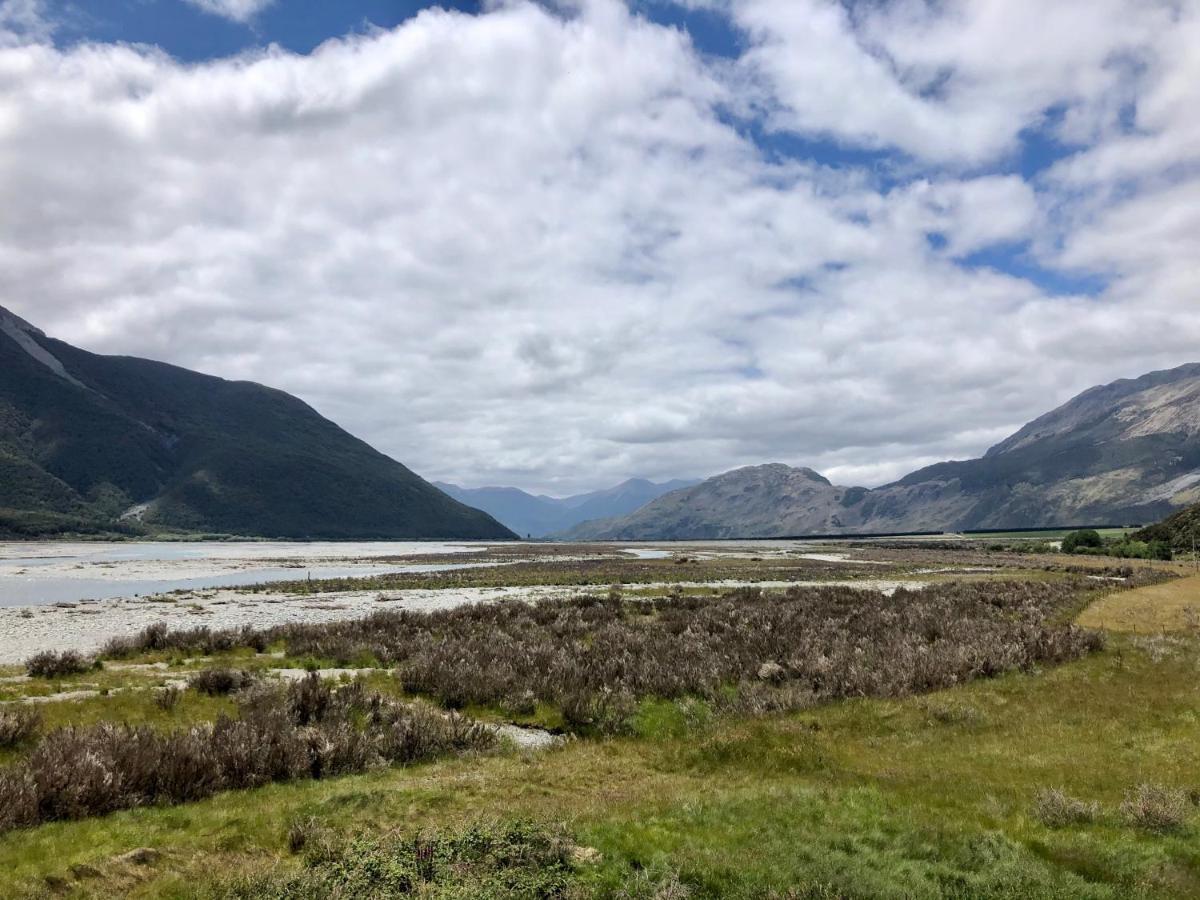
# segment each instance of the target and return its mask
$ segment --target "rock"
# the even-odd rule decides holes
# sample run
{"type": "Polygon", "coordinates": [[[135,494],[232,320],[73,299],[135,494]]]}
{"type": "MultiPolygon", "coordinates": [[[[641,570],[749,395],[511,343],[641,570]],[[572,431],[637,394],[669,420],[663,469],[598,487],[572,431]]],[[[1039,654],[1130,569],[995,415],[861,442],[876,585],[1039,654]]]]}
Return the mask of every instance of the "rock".
{"type": "Polygon", "coordinates": [[[762,680],[775,681],[781,680],[785,674],[785,669],[779,664],[772,661],[762,663],[757,672],[757,677],[762,680]]]}
{"type": "Polygon", "coordinates": [[[578,846],[571,851],[571,858],[574,863],[580,865],[594,865],[600,863],[604,857],[598,849],[592,847],[578,846]]]}
{"type": "Polygon", "coordinates": [[[141,847],[130,851],[117,857],[117,862],[135,865],[149,865],[158,860],[161,856],[160,852],[151,848],[141,847]]]}

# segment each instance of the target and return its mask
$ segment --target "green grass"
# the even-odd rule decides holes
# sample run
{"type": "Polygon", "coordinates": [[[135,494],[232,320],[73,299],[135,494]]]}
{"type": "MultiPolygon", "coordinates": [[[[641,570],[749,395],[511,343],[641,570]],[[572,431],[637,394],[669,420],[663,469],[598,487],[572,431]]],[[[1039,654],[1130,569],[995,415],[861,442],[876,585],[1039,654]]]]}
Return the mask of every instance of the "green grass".
{"type": "Polygon", "coordinates": [[[276,785],[172,809],[145,809],[0,836],[0,896],[20,896],[53,883],[78,896],[198,896],[214,874],[299,866],[284,845],[292,821],[313,816],[337,832],[376,834],[462,828],[477,820],[564,823],[577,842],[597,848],[604,859],[572,875],[580,891],[605,895],[635,883],[678,878],[697,897],[813,896],[978,897],[1185,897],[1200,894],[1200,822],[1178,835],[1148,835],[1126,825],[1116,811],[1125,790],[1142,781],[1199,789],[1200,699],[1194,690],[1200,645],[1182,639],[1163,648],[1119,636],[1108,650],[1085,660],[1041,673],[1008,676],[918,698],[842,702],[801,714],[752,720],[717,719],[695,702],[644,702],[635,718],[635,734],[621,739],[573,741],[559,751],[458,760],[325,781],[276,785]],[[1051,786],[1102,805],[1096,823],[1050,830],[1030,815],[1036,792],[1051,786]],[[165,856],[148,868],[113,862],[120,853],[142,846],[159,848],[165,856]]]}

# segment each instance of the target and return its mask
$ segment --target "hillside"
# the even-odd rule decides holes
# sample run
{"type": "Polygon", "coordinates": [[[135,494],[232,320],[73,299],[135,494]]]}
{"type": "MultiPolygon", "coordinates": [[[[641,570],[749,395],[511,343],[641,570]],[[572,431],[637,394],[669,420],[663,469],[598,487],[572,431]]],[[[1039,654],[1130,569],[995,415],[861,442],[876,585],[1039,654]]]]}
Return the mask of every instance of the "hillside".
{"type": "Polygon", "coordinates": [[[456,501],[286,393],[249,382],[232,382],[150,360],[93,355],[51,338],[0,307],[0,532],[25,536],[65,530],[183,530],[277,537],[345,539],[508,538],[513,534],[488,515],[456,501]]]}
{"type": "Polygon", "coordinates": [[[634,477],[611,488],[561,498],[530,494],[514,487],[463,488],[455,484],[435,482],[437,487],[464,503],[487,512],[503,524],[522,536],[541,537],[567,529],[588,520],[626,515],[668,492],[698,483],[694,481],[679,480],[657,483],[634,477]]]}
{"type": "Polygon", "coordinates": [[[576,539],[667,539],[798,535],[802,534],[1006,528],[1105,523],[1137,523],[1157,520],[1188,504],[1200,501],[1200,365],[1194,364],[1093,388],[1033,421],[977,459],[936,464],[876,489],[835,486],[814,472],[778,464],[739,469],[663,497],[631,515],[581,524],[564,535],[576,539]]]}
{"type": "Polygon", "coordinates": [[[1131,536],[1132,540],[1148,542],[1161,541],[1168,543],[1173,549],[1190,551],[1195,547],[1200,547],[1200,502],[1173,514],[1162,521],[1142,529],[1131,536]]]}

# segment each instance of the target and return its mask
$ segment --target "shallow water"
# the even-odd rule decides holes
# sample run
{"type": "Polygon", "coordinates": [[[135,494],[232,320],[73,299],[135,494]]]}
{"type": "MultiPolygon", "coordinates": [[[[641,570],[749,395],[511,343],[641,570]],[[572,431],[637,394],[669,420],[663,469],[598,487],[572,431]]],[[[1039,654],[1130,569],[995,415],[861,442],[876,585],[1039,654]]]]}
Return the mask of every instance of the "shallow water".
{"type": "Polygon", "coordinates": [[[0,544],[0,607],[39,605],[162,594],[178,590],[195,590],[299,580],[370,576],[388,573],[427,572],[482,566],[493,563],[421,564],[383,563],[378,558],[478,551],[479,545],[408,542],[357,543],[353,544],[247,542],[243,543],[0,544]]]}

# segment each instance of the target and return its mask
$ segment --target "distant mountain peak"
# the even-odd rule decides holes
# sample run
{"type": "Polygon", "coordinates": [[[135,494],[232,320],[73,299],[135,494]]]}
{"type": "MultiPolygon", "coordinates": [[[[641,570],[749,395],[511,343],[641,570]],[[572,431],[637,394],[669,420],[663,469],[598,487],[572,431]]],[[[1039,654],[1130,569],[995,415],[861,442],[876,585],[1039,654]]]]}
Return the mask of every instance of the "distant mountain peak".
{"type": "Polygon", "coordinates": [[[564,536],[579,539],[628,540],[780,537],[810,534],[921,531],[1141,523],[1153,521],[1186,504],[1200,501],[1200,364],[1191,364],[1092,388],[1025,426],[979,459],[939,463],[913,472],[896,482],[872,490],[836,486],[812,469],[770,463],[727,471],[689,489],[667,494],[627,516],[583,523],[564,536]]]}
{"type": "Polygon", "coordinates": [[[1172,430],[1174,424],[1185,430],[1200,431],[1200,363],[1189,363],[1171,369],[1154,371],[1136,378],[1121,379],[1087,389],[1053,410],[1035,419],[987,451],[985,457],[993,457],[1088,428],[1102,427],[1120,422],[1124,423],[1124,431],[1160,432],[1172,430]],[[1169,419],[1172,412],[1177,416],[1174,422],[1169,419]],[[1164,416],[1164,407],[1171,410],[1164,416]]]}
{"type": "Polygon", "coordinates": [[[768,463],[751,466],[747,466],[732,470],[716,477],[720,478],[731,477],[743,478],[752,475],[780,478],[801,478],[828,486],[832,484],[827,478],[809,467],[794,467],[784,463],[768,463]]]}

